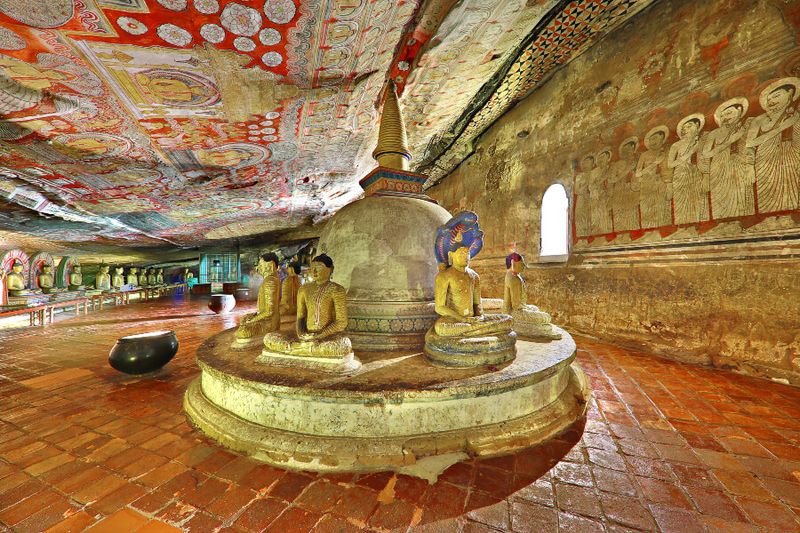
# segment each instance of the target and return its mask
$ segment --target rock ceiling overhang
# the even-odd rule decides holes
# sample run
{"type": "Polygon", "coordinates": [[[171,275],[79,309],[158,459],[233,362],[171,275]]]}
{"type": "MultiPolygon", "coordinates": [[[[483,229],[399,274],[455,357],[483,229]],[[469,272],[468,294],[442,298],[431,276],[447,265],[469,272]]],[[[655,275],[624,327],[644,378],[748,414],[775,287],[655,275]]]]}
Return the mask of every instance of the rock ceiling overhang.
{"type": "Polygon", "coordinates": [[[292,228],[329,215],[361,194],[356,182],[375,165],[370,156],[377,134],[377,105],[387,78],[394,79],[402,93],[412,152],[423,157],[421,166],[437,180],[460,161],[465,145],[551,71],[650,2],[629,0],[541,1],[411,0],[0,0],[0,208],[0,229],[12,237],[22,234],[89,250],[109,245],[182,247],[225,242],[292,228]]]}

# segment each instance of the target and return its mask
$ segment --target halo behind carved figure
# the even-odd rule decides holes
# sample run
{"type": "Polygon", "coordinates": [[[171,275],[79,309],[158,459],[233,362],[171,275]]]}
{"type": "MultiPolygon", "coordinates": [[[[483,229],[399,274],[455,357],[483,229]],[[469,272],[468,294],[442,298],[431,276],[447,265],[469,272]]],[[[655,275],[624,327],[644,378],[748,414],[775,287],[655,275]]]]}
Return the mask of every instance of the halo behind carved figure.
{"type": "Polygon", "coordinates": [[[722,126],[721,114],[724,110],[732,106],[739,106],[741,109],[740,118],[744,117],[747,113],[749,108],[749,100],[744,97],[736,97],[725,101],[717,107],[714,113],[714,117],[715,121],[718,126],[722,126]]]}
{"type": "Polygon", "coordinates": [[[474,258],[481,250],[483,245],[483,234],[478,225],[478,215],[470,211],[462,211],[453,216],[448,222],[438,228],[435,241],[435,253],[437,261],[441,264],[449,265],[448,254],[461,245],[469,246],[470,252],[470,258],[474,258]]]}

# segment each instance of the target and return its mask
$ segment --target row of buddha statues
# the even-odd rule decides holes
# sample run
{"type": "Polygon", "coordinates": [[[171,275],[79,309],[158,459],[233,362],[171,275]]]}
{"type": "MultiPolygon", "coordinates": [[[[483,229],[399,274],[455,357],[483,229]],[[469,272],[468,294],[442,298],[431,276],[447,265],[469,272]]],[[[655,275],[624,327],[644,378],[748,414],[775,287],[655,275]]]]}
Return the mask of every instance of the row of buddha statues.
{"type": "MultiPolygon", "coordinates": [[[[96,278],[94,287],[87,287],[83,282],[82,266],[78,264],[73,265],[68,277],[68,286],[64,288],[56,287],[52,270],[52,266],[46,263],[41,266],[41,272],[35,277],[38,288],[29,288],[25,280],[23,263],[16,261],[12,264],[10,273],[0,272],[0,276],[5,276],[6,285],[9,296],[24,296],[38,294],[51,294],[68,291],[78,291],[90,288],[102,291],[118,291],[126,287],[157,287],[165,284],[163,272],[163,268],[146,268],[140,277],[138,267],[131,267],[126,276],[124,272],[124,267],[116,267],[112,276],[110,272],[110,266],[104,264],[100,266],[96,278]]],[[[186,268],[181,280],[193,279],[193,274],[186,268]]]]}
{"type": "MultiPolygon", "coordinates": [[[[506,273],[504,285],[503,313],[485,313],[482,306],[480,277],[470,266],[470,261],[482,248],[482,234],[477,225],[477,214],[462,211],[439,230],[436,246],[440,269],[434,280],[436,320],[426,335],[424,351],[429,361],[437,366],[468,367],[505,363],[515,358],[517,333],[538,340],[553,340],[561,337],[553,328],[550,315],[527,303],[526,287],[522,274],[526,266],[523,255],[514,252],[506,258],[506,273]],[[471,229],[463,230],[466,224],[473,224],[471,229]]],[[[242,317],[234,336],[233,349],[240,349],[261,341],[263,349],[257,361],[280,365],[299,366],[336,373],[351,372],[361,366],[354,355],[351,340],[345,335],[348,322],[346,288],[330,280],[334,270],[334,261],[326,254],[318,255],[311,260],[309,283],[296,286],[296,301],[293,306],[286,306],[287,293],[291,299],[291,288],[282,290],[278,272],[279,258],[272,252],[260,256],[256,271],[264,278],[257,295],[257,310],[242,317]],[[293,335],[280,332],[281,313],[290,313],[293,307],[296,315],[293,335]]]]}

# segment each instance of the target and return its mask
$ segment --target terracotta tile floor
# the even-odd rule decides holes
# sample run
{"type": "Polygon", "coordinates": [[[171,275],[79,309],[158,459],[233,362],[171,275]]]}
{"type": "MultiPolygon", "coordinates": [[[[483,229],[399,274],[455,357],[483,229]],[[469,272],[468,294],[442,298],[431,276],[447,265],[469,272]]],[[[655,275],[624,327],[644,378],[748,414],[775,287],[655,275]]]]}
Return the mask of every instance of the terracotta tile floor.
{"type": "Polygon", "coordinates": [[[800,531],[800,390],[720,371],[679,364],[586,339],[578,339],[580,361],[589,377],[595,394],[586,419],[553,441],[514,456],[461,463],[450,468],[433,487],[415,478],[390,474],[324,476],[278,470],[217,447],[189,427],[181,411],[182,392],[198,372],[192,355],[204,337],[235,324],[236,314],[222,318],[204,309],[205,301],[177,299],[109,309],[80,318],[66,317],[43,329],[30,328],[0,331],[0,530],[126,532],[231,530],[288,532],[373,530],[450,532],[509,531],[658,531],[686,533],[696,531],[800,531]],[[116,337],[164,327],[178,331],[181,345],[178,355],[160,375],[136,380],[111,370],[105,359],[116,337]]]}

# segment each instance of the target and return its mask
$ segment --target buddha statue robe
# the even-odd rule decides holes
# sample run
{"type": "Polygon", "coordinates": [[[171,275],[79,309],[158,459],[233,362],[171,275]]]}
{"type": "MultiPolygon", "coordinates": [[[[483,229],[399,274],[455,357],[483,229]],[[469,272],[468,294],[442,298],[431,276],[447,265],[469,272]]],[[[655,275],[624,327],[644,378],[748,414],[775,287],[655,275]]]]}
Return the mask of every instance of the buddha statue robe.
{"type": "Polygon", "coordinates": [[[521,255],[515,253],[507,256],[506,263],[508,268],[505,276],[504,285],[503,312],[512,315],[514,331],[523,336],[552,339],[561,339],[561,334],[552,329],[551,316],[547,313],[540,310],[534,305],[527,304],[527,292],[524,279],[520,273],[527,267],[521,255]]]}
{"type": "Polygon", "coordinates": [[[261,257],[259,261],[259,269],[264,278],[258,292],[257,301],[257,312],[243,315],[235,335],[236,341],[240,343],[247,342],[254,338],[260,338],[267,333],[279,329],[280,323],[279,291],[280,287],[277,271],[277,260],[265,260],[261,257]]]}

